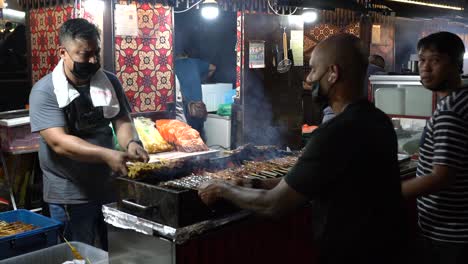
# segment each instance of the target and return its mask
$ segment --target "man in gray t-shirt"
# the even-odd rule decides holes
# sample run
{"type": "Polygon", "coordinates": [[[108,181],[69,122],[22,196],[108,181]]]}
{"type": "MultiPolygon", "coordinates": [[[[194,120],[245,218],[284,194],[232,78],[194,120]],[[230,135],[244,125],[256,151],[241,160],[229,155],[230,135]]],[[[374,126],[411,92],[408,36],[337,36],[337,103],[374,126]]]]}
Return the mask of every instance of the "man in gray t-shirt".
{"type": "Polygon", "coordinates": [[[39,132],[41,136],[39,154],[40,165],[43,172],[44,199],[49,205],[51,217],[64,223],[64,235],[69,240],[78,241],[93,245],[96,231],[97,230],[103,248],[107,250],[107,236],[101,210],[101,204],[115,200],[111,172],[123,175],[127,173],[126,162],[131,160],[148,161],[148,155],[141,145],[133,128],[129,116],[130,109],[121,85],[115,75],[100,69],[99,59],[100,43],[98,30],[94,25],[83,19],[70,19],[64,23],[60,29],[59,37],[60,43],[59,52],[61,60],[52,73],[47,75],[34,85],[30,95],[30,112],[32,132],[39,132]],[[124,147],[125,152],[114,150],[111,122],[115,130],[119,144],[124,147]]]}

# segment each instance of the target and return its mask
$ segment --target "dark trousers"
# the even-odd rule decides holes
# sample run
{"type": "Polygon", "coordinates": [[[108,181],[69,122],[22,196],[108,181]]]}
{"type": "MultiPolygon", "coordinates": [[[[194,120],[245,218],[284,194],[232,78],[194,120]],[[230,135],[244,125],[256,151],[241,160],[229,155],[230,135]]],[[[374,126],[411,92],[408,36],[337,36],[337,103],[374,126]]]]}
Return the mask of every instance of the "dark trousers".
{"type": "Polygon", "coordinates": [[[81,242],[93,246],[95,245],[95,238],[98,237],[102,249],[108,251],[107,227],[104,221],[101,205],[96,203],[86,203],[84,204],[69,205],[59,204],[49,204],[49,207],[51,218],[59,221],[63,223],[63,231],[62,235],[69,241],[81,242]]]}
{"type": "Polygon", "coordinates": [[[418,250],[416,258],[418,258],[420,262],[418,263],[431,264],[468,264],[468,243],[454,243],[444,242],[433,240],[422,236],[418,238],[418,250]]]}

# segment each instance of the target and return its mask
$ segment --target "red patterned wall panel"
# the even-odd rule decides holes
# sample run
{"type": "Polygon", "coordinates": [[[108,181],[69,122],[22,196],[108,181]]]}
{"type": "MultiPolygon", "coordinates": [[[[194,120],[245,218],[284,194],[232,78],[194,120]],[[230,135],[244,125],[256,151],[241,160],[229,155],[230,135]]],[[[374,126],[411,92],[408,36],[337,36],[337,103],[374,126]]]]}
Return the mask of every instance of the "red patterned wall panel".
{"type": "Polygon", "coordinates": [[[236,46],[236,98],[240,100],[241,86],[241,71],[244,60],[243,59],[243,51],[242,53],[243,45],[243,30],[242,32],[243,24],[243,20],[244,16],[243,16],[242,12],[238,11],[237,13],[236,24],[237,22],[236,29],[236,39],[237,37],[236,46]]]}
{"type": "Polygon", "coordinates": [[[58,42],[58,30],[63,22],[72,17],[73,11],[73,5],[64,5],[62,6],[56,6],[47,8],[31,9],[30,14],[31,48],[32,80],[33,84],[47,74],[50,73],[58,62],[58,56],[57,52],[58,42]]]}
{"type": "Polygon", "coordinates": [[[174,90],[173,53],[173,30],[172,11],[170,7],[166,7],[158,4],[156,5],[148,4],[137,4],[139,33],[137,37],[125,36],[119,36],[115,38],[116,69],[116,73],[122,84],[127,96],[133,107],[133,111],[139,112],[156,111],[161,111],[166,109],[166,103],[173,102],[174,98],[173,94],[174,90]]]}
{"type": "Polygon", "coordinates": [[[345,26],[339,26],[331,24],[327,24],[323,23],[317,24],[304,28],[304,65],[308,65],[308,62],[310,58],[310,54],[316,44],[321,41],[333,35],[340,33],[347,33],[355,35],[359,37],[360,27],[359,23],[357,21],[356,23],[352,23],[345,26]]]}

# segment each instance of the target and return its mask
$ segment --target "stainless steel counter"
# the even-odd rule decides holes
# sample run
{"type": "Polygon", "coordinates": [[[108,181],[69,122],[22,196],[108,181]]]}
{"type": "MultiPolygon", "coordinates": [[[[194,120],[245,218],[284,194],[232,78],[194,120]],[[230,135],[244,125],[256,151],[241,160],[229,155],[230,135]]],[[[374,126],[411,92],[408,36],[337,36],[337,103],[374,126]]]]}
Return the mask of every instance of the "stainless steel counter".
{"type": "Polygon", "coordinates": [[[141,218],[121,211],[117,207],[117,203],[106,205],[103,206],[103,213],[109,228],[109,264],[151,264],[155,263],[162,264],[172,264],[176,263],[176,249],[177,245],[182,244],[193,238],[212,230],[247,217],[251,214],[245,211],[241,211],[222,218],[209,220],[201,222],[188,226],[180,228],[175,228],[167,226],[141,218]]]}
{"type": "Polygon", "coordinates": [[[222,226],[244,218],[250,215],[250,213],[246,211],[242,211],[220,218],[207,220],[191,225],[179,228],[175,228],[141,218],[124,212],[119,210],[116,203],[113,203],[103,206],[103,212],[106,223],[115,227],[123,229],[130,229],[146,235],[161,237],[177,244],[181,244],[196,236],[200,235],[212,229],[218,228],[222,226]]]}

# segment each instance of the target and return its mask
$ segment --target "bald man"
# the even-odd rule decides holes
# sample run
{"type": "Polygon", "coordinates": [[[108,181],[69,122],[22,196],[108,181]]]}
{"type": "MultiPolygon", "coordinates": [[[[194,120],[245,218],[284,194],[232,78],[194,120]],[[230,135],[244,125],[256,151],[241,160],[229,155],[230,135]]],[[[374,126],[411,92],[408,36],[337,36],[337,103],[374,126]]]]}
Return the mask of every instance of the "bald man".
{"type": "Polygon", "coordinates": [[[396,260],[402,240],[403,226],[403,214],[399,172],[397,160],[397,139],[391,122],[385,114],[361,97],[361,88],[365,78],[368,61],[359,39],[349,34],[341,34],[329,38],[319,44],[312,53],[310,61],[311,71],[307,77],[322,98],[328,101],[336,115],[333,119],[323,124],[314,131],[300,159],[282,180],[255,183],[253,187],[259,187],[265,189],[256,189],[225,182],[211,182],[200,187],[199,196],[209,206],[219,199],[227,199],[239,207],[261,215],[277,217],[292,211],[312,200],[314,221],[313,226],[314,237],[319,245],[320,263],[401,263],[396,260]]]}

